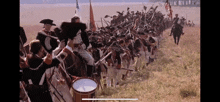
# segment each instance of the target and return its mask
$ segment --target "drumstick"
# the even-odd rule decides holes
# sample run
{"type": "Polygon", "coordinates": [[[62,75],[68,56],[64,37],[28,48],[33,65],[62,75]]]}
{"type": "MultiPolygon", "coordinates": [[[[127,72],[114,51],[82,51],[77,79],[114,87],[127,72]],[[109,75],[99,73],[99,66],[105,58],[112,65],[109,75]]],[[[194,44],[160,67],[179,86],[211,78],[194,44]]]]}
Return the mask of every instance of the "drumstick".
{"type": "Polygon", "coordinates": [[[79,78],[80,77],[75,76],[72,76],[73,80],[75,80],[79,78]]]}

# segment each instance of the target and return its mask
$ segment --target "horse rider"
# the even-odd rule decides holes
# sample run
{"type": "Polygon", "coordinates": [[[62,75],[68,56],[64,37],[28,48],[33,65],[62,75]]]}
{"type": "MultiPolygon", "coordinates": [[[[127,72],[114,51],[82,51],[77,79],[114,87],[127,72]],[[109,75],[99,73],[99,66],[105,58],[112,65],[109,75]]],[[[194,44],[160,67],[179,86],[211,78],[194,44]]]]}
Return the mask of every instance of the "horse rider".
{"type": "Polygon", "coordinates": [[[56,26],[57,25],[53,23],[53,20],[49,19],[44,19],[39,22],[44,24],[43,28],[45,29],[39,31],[37,36],[36,39],[40,40],[41,44],[45,49],[48,53],[52,53],[52,52],[58,45],[58,39],[53,31],[50,30],[52,26],[56,26]]]}
{"type": "Polygon", "coordinates": [[[78,52],[78,53],[87,63],[87,75],[88,77],[92,77],[92,73],[94,73],[95,72],[94,67],[94,59],[89,53],[86,49],[87,49],[89,45],[89,41],[88,36],[86,32],[86,24],[81,22],[80,23],[80,18],[76,15],[71,19],[71,23],[67,22],[63,22],[61,25],[62,32],[61,33],[65,34],[69,37],[68,38],[73,40],[73,43],[75,47],[77,46],[78,47],[73,50],[76,52],[78,52]]]}
{"type": "Polygon", "coordinates": [[[179,23],[179,19],[178,14],[175,14],[175,17],[173,19],[173,24],[170,35],[171,37],[175,27],[179,28],[177,29],[182,33],[180,34],[184,34],[183,29],[183,25],[182,27],[179,23]]]}
{"type": "Polygon", "coordinates": [[[51,98],[49,90],[48,85],[45,79],[46,79],[46,72],[45,74],[46,69],[53,67],[57,68],[56,65],[57,67],[59,63],[63,62],[67,55],[71,53],[73,48],[74,48],[71,40],[68,41],[68,43],[57,56],[53,56],[49,53],[48,52],[46,56],[44,56],[44,48],[41,44],[39,40],[34,40],[30,42],[30,51],[31,53],[27,55],[27,60],[26,60],[29,66],[30,67],[25,69],[29,69],[24,72],[25,75],[24,78],[25,83],[27,83],[26,89],[28,92],[28,96],[30,97],[31,101],[32,102],[52,102],[52,98],[51,98]]]}

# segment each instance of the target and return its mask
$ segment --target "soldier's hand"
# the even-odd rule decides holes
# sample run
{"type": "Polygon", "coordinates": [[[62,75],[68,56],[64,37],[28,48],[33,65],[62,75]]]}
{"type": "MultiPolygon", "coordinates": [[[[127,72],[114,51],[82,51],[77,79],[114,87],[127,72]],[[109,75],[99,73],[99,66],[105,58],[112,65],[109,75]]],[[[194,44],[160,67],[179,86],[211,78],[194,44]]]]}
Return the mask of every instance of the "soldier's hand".
{"type": "Polygon", "coordinates": [[[50,65],[52,62],[52,55],[48,53],[47,54],[45,58],[44,61],[47,65],[50,65]]]}

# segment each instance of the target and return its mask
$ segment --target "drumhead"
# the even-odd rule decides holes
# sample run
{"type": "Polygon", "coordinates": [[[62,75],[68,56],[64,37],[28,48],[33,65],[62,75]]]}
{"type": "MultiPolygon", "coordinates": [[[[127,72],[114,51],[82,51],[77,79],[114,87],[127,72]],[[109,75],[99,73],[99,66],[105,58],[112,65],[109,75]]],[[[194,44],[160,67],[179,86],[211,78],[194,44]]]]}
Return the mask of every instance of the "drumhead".
{"type": "Polygon", "coordinates": [[[73,84],[73,88],[76,90],[80,92],[89,92],[94,90],[95,88],[96,90],[97,85],[98,84],[94,81],[90,79],[78,79],[80,80],[76,80],[73,84]]]}

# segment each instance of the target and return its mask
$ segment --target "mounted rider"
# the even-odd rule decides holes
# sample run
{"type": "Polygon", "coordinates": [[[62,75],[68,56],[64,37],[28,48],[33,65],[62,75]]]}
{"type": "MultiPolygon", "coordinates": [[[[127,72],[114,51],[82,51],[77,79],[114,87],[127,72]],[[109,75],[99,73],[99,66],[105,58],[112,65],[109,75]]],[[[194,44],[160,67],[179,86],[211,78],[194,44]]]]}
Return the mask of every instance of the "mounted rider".
{"type": "Polygon", "coordinates": [[[173,19],[173,24],[170,35],[171,37],[175,27],[179,29],[178,30],[182,33],[180,34],[184,34],[183,30],[183,26],[181,25],[180,24],[180,20],[177,13],[176,15],[175,13],[175,17],[173,19]]]}
{"type": "Polygon", "coordinates": [[[88,53],[86,49],[87,49],[89,45],[89,41],[88,36],[86,32],[86,24],[85,24],[81,22],[80,23],[80,18],[76,15],[71,19],[71,23],[67,22],[63,22],[61,25],[62,32],[60,33],[66,34],[68,38],[73,40],[73,43],[76,48],[72,51],[78,52],[78,53],[87,63],[87,75],[88,77],[92,77],[92,73],[94,72],[94,58],[88,53]]]}

